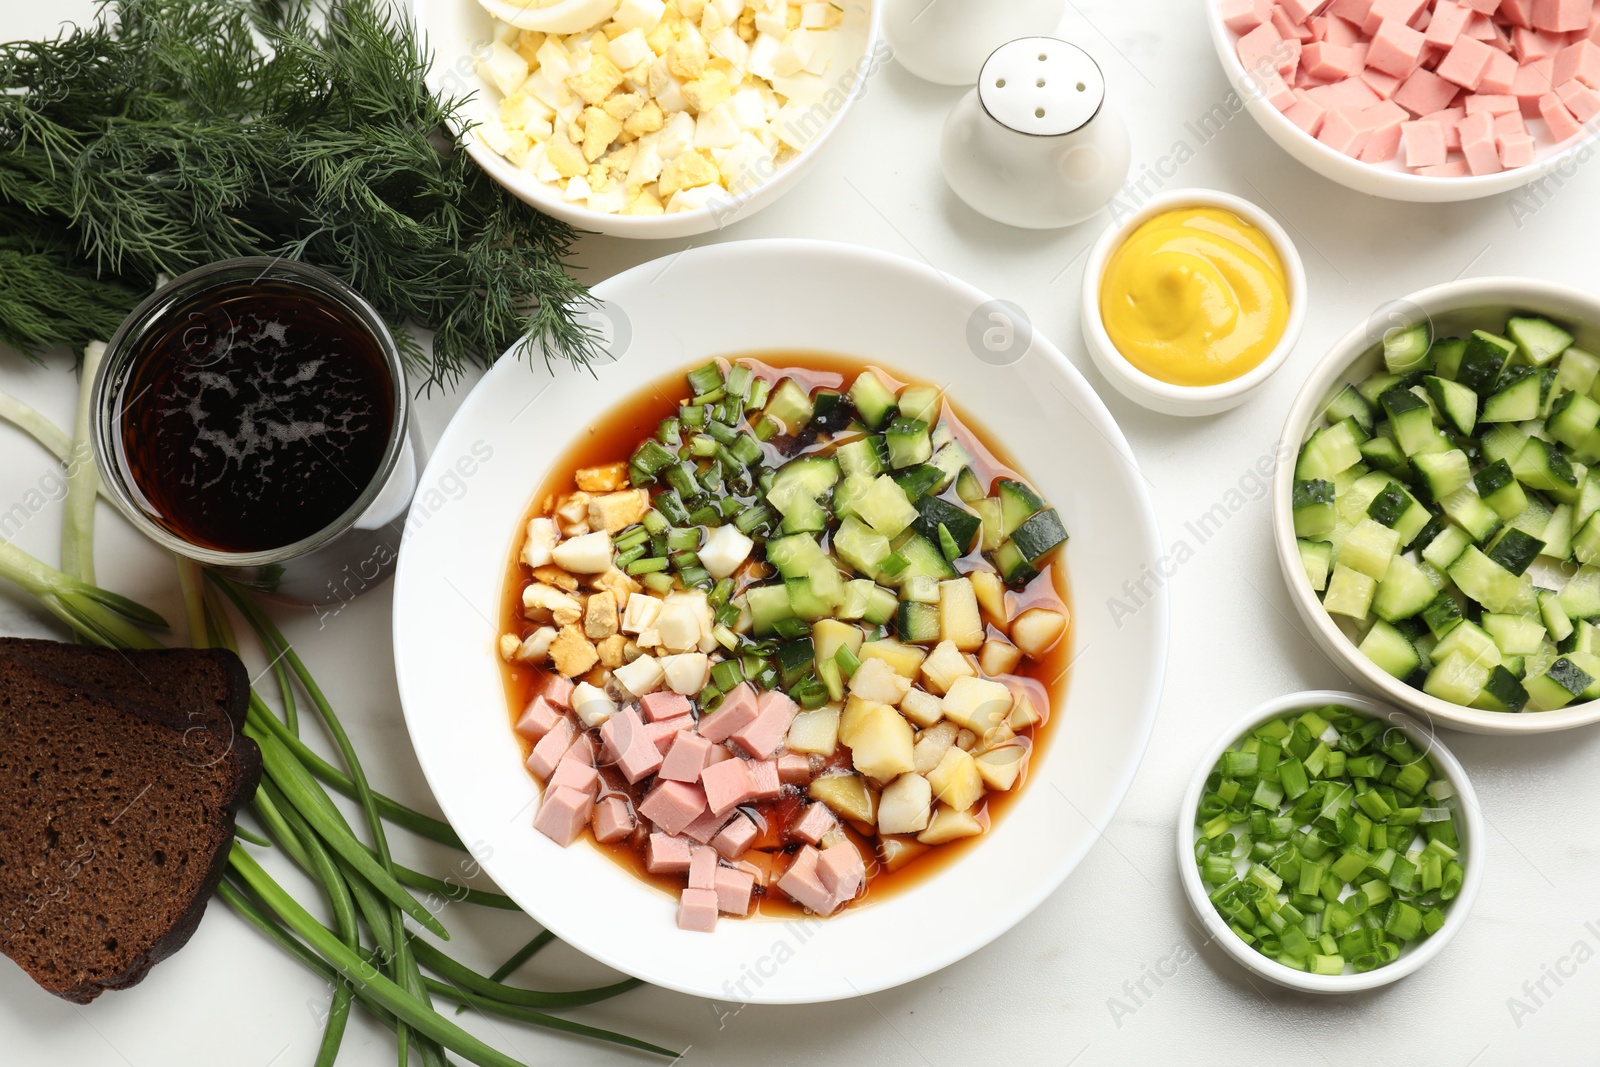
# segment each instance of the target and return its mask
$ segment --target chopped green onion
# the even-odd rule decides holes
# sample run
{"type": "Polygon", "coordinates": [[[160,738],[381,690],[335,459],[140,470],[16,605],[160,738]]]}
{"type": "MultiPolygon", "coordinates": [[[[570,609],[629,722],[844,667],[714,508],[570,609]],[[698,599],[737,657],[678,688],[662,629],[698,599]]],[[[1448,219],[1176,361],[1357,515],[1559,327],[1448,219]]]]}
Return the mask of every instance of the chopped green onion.
{"type": "Polygon", "coordinates": [[[635,560],[626,567],[626,572],[632,576],[645,575],[665,571],[670,567],[668,558],[658,556],[635,560]]]}
{"type": "Polygon", "coordinates": [[[722,387],[724,382],[724,375],[721,366],[715,361],[711,361],[687,373],[688,384],[692,393],[699,394],[709,393],[722,387]]]}

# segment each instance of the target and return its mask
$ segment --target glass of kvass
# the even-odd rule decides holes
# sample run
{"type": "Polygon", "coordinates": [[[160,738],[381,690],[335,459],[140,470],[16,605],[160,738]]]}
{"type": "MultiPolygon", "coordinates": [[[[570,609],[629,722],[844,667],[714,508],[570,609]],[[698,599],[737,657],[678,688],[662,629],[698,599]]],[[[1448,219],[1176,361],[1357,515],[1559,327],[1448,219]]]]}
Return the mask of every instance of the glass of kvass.
{"type": "Polygon", "coordinates": [[[306,604],[340,604],[381,583],[393,570],[420,466],[408,433],[408,390],[399,350],[380,315],[350,287],[324,271],[288,260],[247,257],[198,268],[166,284],[137,308],[111,339],[94,387],[96,457],[109,493],[135,526],[158,543],[266,593],[306,604]]]}

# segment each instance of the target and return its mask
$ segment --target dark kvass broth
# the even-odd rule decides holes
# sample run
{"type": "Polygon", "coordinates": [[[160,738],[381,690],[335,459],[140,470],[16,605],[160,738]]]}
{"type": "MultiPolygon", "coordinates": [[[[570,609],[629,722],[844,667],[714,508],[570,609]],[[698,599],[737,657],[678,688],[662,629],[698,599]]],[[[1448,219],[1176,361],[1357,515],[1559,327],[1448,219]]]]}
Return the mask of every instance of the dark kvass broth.
{"type": "Polygon", "coordinates": [[[296,283],[264,280],[226,283],[191,295],[168,309],[137,343],[118,397],[121,457],[129,483],[154,521],[191,544],[224,552],[265,551],[299,542],[330,526],[356,502],[380,470],[394,425],[395,390],[380,341],[355,313],[336,300],[296,283]]]}

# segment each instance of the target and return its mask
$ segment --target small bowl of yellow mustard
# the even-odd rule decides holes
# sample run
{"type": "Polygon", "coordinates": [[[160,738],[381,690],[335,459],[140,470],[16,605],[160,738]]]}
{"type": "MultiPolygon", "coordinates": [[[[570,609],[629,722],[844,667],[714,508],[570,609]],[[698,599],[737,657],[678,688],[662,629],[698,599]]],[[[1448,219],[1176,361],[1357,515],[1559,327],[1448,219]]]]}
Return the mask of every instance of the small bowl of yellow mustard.
{"type": "Polygon", "coordinates": [[[1306,282],[1302,261],[1287,233],[1271,216],[1247,200],[1218,191],[1191,189],[1165,193],[1113,222],[1092,249],[1085,272],[1082,315],[1084,337],[1095,364],[1119,392],[1148,408],[1165,414],[1195,416],[1214,414],[1237,406],[1272,376],[1287,359],[1299,338],[1306,310],[1306,282]]]}

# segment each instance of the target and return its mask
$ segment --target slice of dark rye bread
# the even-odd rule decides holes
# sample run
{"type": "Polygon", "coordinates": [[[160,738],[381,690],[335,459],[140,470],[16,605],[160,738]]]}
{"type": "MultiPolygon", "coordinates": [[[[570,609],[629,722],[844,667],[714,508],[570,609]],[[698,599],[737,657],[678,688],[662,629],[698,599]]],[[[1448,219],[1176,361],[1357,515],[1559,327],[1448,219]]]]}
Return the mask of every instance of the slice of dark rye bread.
{"type": "Polygon", "coordinates": [[[0,948],[47,990],[75,1003],[87,1003],[105,990],[130,987],[190,939],[225,868],[237,810],[253,796],[260,777],[260,751],[242,732],[250,685],[242,663],[230,652],[190,650],[126,652],[4,637],[0,642],[0,948]]]}

